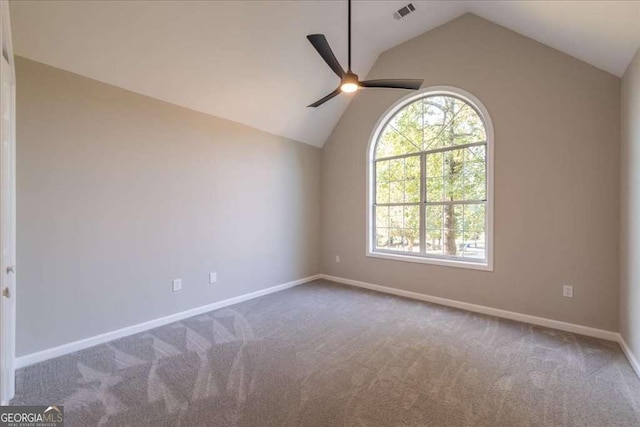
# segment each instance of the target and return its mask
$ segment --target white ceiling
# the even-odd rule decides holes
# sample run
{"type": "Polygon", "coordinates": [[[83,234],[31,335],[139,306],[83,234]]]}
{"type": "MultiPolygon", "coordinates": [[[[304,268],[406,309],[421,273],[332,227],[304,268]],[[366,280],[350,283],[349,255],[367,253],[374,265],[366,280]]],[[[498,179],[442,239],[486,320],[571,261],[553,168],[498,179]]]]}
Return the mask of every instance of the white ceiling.
{"type": "MultiPolygon", "coordinates": [[[[317,146],[322,146],[348,104],[349,96],[343,95],[316,109],[305,107],[334,89],[339,82],[305,38],[306,34],[321,33],[326,35],[339,60],[346,66],[346,1],[219,1],[201,2],[179,1],[11,1],[11,14],[16,54],[143,94],[317,146]]],[[[380,53],[467,12],[471,12],[553,47],[618,76],[622,74],[640,44],[640,1],[413,1],[417,11],[401,20],[393,20],[392,13],[410,1],[356,0],[353,6],[353,70],[362,77],[366,75],[380,53]]],[[[413,76],[388,76],[407,79],[413,76]]]]}

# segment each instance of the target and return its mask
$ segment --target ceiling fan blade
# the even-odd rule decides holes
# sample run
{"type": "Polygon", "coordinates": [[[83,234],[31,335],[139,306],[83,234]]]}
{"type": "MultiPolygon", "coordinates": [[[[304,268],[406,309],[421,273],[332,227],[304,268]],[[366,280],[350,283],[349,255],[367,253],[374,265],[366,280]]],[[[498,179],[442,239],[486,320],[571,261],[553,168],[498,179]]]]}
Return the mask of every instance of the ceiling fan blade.
{"type": "Polygon", "coordinates": [[[324,97],[317,101],[312,104],[308,105],[308,107],[317,107],[328,101],[341,93],[341,92],[340,88],[338,88],[332,92],[324,97]]]}
{"type": "Polygon", "coordinates": [[[378,80],[368,80],[360,82],[360,87],[373,88],[388,88],[407,89],[416,90],[420,88],[424,81],[420,79],[380,79],[378,80]]]}
{"type": "Polygon", "coordinates": [[[345,73],[331,49],[328,42],[326,38],[323,34],[313,34],[307,36],[308,39],[320,55],[334,72],[341,78],[343,77],[345,73]]]}

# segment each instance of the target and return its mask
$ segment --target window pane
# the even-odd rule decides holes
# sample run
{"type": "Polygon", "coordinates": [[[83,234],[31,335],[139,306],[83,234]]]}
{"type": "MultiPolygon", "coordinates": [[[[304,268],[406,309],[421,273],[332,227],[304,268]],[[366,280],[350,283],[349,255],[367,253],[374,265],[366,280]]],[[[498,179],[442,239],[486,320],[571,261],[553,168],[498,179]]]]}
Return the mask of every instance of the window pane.
{"type": "Polygon", "coordinates": [[[416,205],[417,206],[404,206],[404,220],[403,227],[406,229],[419,229],[420,219],[420,207],[416,205]]]}
{"type": "Polygon", "coordinates": [[[486,255],[485,234],[486,204],[472,204],[470,205],[466,205],[464,211],[464,251],[463,256],[471,258],[484,259],[486,255]]]}
{"type": "Polygon", "coordinates": [[[465,205],[459,204],[451,204],[443,206],[443,228],[455,231],[457,234],[461,233],[464,227],[464,209],[465,205]]]}
{"type": "Polygon", "coordinates": [[[376,163],[376,182],[386,182],[390,180],[389,177],[389,161],[379,161],[377,162],[376,163]]]}
{"type": "Polygon", "coordinates": [[[396,250],[402,250],[403,234],[403,230],[400,228],[392,228],[390,230],[389,245],[389,249],[396,250]]]}
{"type": "Polygon", "coordinates": [[[420,151],[421,141],[413,142],[408,138],[412,137],[407,130],[402,128],[398,129],[393,126],[393,119],[391,123],[387,124],[380,137],[376,146],[375,158],[383,158],[418,152],[420,151]]]}
{"type": "Polygon", "coordinates": [[[427,229],[425,234],[426,236],[426,253],[434,255],[443,255],[442,240],[442,229],[435,229],[431,230],[427,229]]]}
{"type": "Polygon", "coordinates": [[[464,101],[454,97],[442,96],[434,96],[424,100],[424,141],[423,150],[429,150],[452,146],[486,141],[486,135],[484,123],[476,111],[464,101]]]}
{"type": "Polygon", "coordinates": [[[434,96],[425,100],[425,127],[424,131],[425,135],[425,140],[424,149],[428,150],[440,148],[450,145],[449,139],[451,131],[449,124],[453,113],[451,104],[452,98],[441,96],[434,96]]]}
{"type": "Polygon", "coordinates": [[[420,178],[420,156],[413,156],[405,158],[405,179],[409,180],[418,179],[420,178]]]}
{"type": "Polygon", "coordinates": [[[445,191],[444,200],[449,201],[459,201],[464,200],[464,175],[460,173],[453,175],[449,175],[444,178],[444,189],[445,191]]]}
{"type": "Polygon", "coordinates": [[[397,228],[403,228],[404,219],[403,206],[390,206],[390,227],[397,228]]]}
{"type": "Polygon", "coordinates": [[[426,221],[425,221],[427,229],[440,230],[443,228],[443,206],[439,205],[431,205],[426,207],[426,221]]]}
{"type": "Polygon", "coordinates": [[[444,157],[444,175],[453,175],[462,173],[464,162],[464,149],[455,149],[443,153],[444,157]]]}
{"type": "Polygon", "coordinates": [[[392,206],[376,207],[376,247],[398,251],[420,253],[420,233],[419,229],[420,217],[420,209],[419,205],[410,205],[406,206],[392,206]]]}
{"type": "Polygon", "coordinates": [[[379,228],[383,227],[387,229],[390,225],[389,216],[389,206],[375,206],[375,226],[379,228]]]}
{"type": "Polygon", "coordinates": [[[387,228],[376,228],[376,248],[388,248],[389,244],[389,229],[387,228]]]}
{"type": "Polygon", "coordinates": [[[423,149],[427,150],[441,147],[438,146],[438,135],[442,132],[445,121],[445,112],[441,107],[442,97],[431,97],[423,101],[424,115],[423,114],[424,126],[423,132],[424,134],[424,140],[423,149]]]}
{"type": "Polygon", "coordinates": [[[390,193],[389,188],[390,184],[387,182],[378,182],[376,188],[376,203],[380,204],[384,204],[389,203],[390,197],[390,193]]]}
{"type": "Polygon", "coordinates": [[[403,137],[406,141],[410,141],[418,151],[421,149],[423,136],[422,129],[423,125],[422,120],[423,107],[422,102],[414,102],[401,109],[390,121],[387,126],[392,128],[403,137]]]}
{"type": "Polygon", "coordinates": [[[441,177],[437,178],[426,178],[426,196],[427,202],[439,202],[444,200],[444,179],[441,177]]]}
{"type": "Polygon", "coordinates": [[[464,149],[465,162],[468,163],[479,162],[483,164],[486,162],[486,145],[481,145],[479,146],[469,147],[464,149]]]}
{"type": "Polygon", "coordinates": [[[484,174],[486,170],[486,164],[482,161],[474,161],[472,162],[465,162],[464,169],[464,173],[469,174],[479,173],[479,172],[484,174]]]}
{"type": "Polygon", "coordinates": [[[443,255],[443,247],[444,209],[444,205],[430,205],[426,207],[425,213],[426,217],[425,220],[426,230],[425,234],[426,242],[426,250],[428,254],[443,255]]]}
{"type": "Polygon", "coordinates": [[[464,230],[479,230],[483,231],[485,229],[485,225],[486,215],[485,217],[486,206],[483,204],[471,204],[465,206],[464,215],[464,230]]]}
{"type": "Polygon", "coordinates": [[[445,174],[443,166],[444,164],[444,153],[432,153],[426,155],[426,177],[440,177],[445,174]]]}
{"type": "Polygon", "coordinates": [[[475,110],[467,104],[458,99],[456,103],[464,105],[459,110],[451,125],[454,138],[454,143],[458,145],[467,144],[486,141],[486,137],[484,124],[482,120],[475,110]]]}
{"type": "Polygon", "coordinates": [[[403,229],[403,237],[404,237],[402,246],[401,250],[409,252],[420,252],[420,244],[419,242],[420,234],[418,229],[403,229]]]}
{"type": "Polygon", "coordinates": [[[476,172],[470,173],[465,173],[464,178],[464,200],[482,200],[486,199],[486,177],[484,171],[480,171],[476,172]]]}
{"type": "Polygon", "coordinates": [[[405,181],[405,196],[404,203],[416,203],[420,202],[420,180],[412,180],[410,181],[405,181]]]}
{"type": "Polygon", "coordinates": [[[404,180],[404,158],[394,159],[389,161],[389,175],[390,181],[400,181],[404,180]]]}
{"type": "Polygon", "coordinates": [[[404,203],[404,181],[398,181],[396,182],[390,182],[390,203],[404,203]]]}
{"type": "Polygon", "coordinates": [[[473,116],[466,110],[467,106],[465,102],[453,97],[443,96],[429,97],[425,102],[428,105],[427,110],[425,128],[425,150],[429,150],[441,148],[463,143],[461,138],[467,137],[466,131],[473,126],[464,126],[464,122],[473,116]]]}
{"type": "Polygon", "coordinates": [[[477,146],[464,149],[464,196],[465,200],[484,200],[486,197],[486,146],[477,146]]]}
{"type": "Polygon", "coordinates": [[[462,256],[466,258],[482,259],[486,259],[486,252],[485,235],[484,231],[478,230],[470,230],[465,232],[464,250],[462,256]]]}
{"type": "Polygon", "coordinates": [[[443,208],[443,249],[445,255],[454,256],[458,256],[463,240],[462,232],[463,230],[463,205],[445,205],[443,208]]]}

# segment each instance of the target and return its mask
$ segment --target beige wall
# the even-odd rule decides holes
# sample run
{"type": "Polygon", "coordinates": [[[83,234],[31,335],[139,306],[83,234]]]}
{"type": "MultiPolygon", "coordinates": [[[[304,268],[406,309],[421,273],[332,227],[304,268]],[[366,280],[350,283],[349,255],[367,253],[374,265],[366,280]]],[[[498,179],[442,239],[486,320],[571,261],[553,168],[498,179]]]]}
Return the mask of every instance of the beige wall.
{"type": "Polygon", "coordinates": [[[370,258],[365,256],[366,236],[366,150],[373,127],[385,110],[407,92],[384,90],[368,90],[357,94],[323,149],[322,184],[322,269],[324,273],[447,298],[615,331],[618,327],[618,291],[620,120],[620,79],[566,55],[471,14],[467,14],[382,54],[371,71],[369,78],[425,78],[424,86],[452,85],[472,93],[484,103],[492,117],[495,130],[495,245],[494,273],[370,258]],[[575,297],[570,299],[560,296],[563,283],[575,286],[575,297]],[[340,255],[341,263],[335,263],[335,255],[340,255]]]}
{"type": "Polygon", "coordinates": [[[318,273],[320,177],[321,150],[313,147],[152,99],[18,57],[17,62],[17,186],[19,289],[17,299],[17,352],[19,356],[318,273]],[[183,278],[183,291],[172,294],[171,279],[183,278]],[[217,270],[219,284],[208,285],[208,273],[217,270]]]}
{"type": "Polygon", "coordinates": [[[622,78],[622,104],[621,201],[621,264],[620,312],[620,330],[623,337],[635,355],[640,357],[640,201],[640,49],[622,78]]]}

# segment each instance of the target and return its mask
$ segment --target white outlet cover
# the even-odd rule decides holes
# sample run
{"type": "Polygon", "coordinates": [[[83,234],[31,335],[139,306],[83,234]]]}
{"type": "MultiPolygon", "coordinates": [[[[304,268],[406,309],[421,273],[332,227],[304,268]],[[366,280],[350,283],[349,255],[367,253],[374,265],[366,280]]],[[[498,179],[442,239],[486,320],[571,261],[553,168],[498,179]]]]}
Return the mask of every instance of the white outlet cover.
{"type": "Polygon", "coordinates": [[[215,272],[211,272],[209,276],[209,284],[213,284],[217,283],[217,273],[215,272]]]}
{"type": "Polygon", "coordinates": [[[340,263],[340,256],[338,255],[336,255],[336,263],[340,263]]]}
{"type": "Polygon", "coordinates": [[[173,292],[176,292],[181,290],[182,288],[182,280],[180,279],[174,279],[172,282],[172,288],[173,292]]]}
{"type": "Polygon", "coordinates": [[[566,297],[572,298],[573,296],[573,286],[568,285],[564,285],[563,288],[563,296],[566,297]]]}

